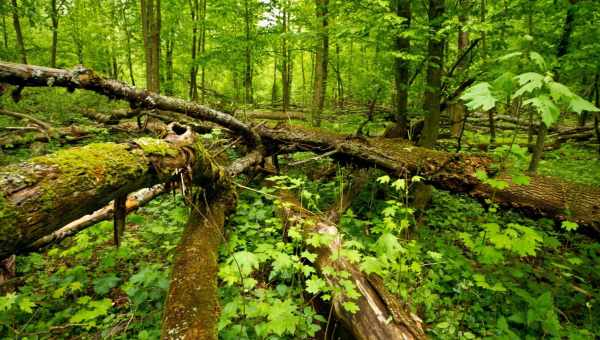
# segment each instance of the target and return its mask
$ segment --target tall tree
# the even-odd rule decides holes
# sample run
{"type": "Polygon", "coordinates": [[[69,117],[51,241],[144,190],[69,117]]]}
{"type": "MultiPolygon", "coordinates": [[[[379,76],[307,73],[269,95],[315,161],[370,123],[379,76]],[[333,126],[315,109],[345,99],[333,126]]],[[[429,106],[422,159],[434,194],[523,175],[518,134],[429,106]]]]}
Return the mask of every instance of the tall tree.
{"type": "Polygon", "coordinates": [[[189,96],[191,100],[197,100],[198,96],[197,76],[198,70],[197,55],[198,33],[199,9],[199,0],[189,0],[188,3],[190,8],[190,12],[192,20],[192,28],[191,51],[190,83],[189,96]]]}
{"type": "Polygon", "coordinates": [[[427,82],[424,97],[425,124],[419,140],[419,145],[430,148],[434,146],[439,135],[440,115],[441,85],[445,40],[438,34],[442,27],[443,18],[445,10],[445,5],[444,0],[429,0],[429,7],[428,12],[430,32],[428,47],[427,76],[427,82]]]}
{"type": "Polygon", "coordinates": [[[253,78],[252,59],[251,26],[253,22],[253,15],[251,5],[248,0],[244,0],[244,4],[245,40],[245,50],[244,57],[245,55],[244,76],[244,86],[245,90],[244,103],[247,104],[254,104],[253,93],[253,78]]]}
{"type": "MultiPolygon", "coordinates": [[[[463,69],[465,65],[465,60],[462,56],[469,44],[469,32],[465,30],[468,18],[468,11],[470,7],[470,0],[459,0],[460,10],[457,42],[458,58],[460,58],[456,67],[459,70],[463,69]]],[[[451,124],[451,132],[453,136],[458,137],[461,129],[465,111],[465,105],[460,101],[449,105],[451,124]]]]}
{"type": "Polygon", "coordinates": [[[328,19],[329,13],[329,0],[315,0],[317,24],[319,36],[315,54],[314,77],[314,90],[312,104],[312,121],[315,126],[320,126],[321,122],[321,117],[324,105],[325,97],[327,86],[328,55],[329,45],[328,19]]]}
{"type": "Polygon", "coordinates": [[[289,7],[289,0],[286,0],[284,3],[282,13],[282,29],[283,33],[282,40],[282,75],[281,73],[282,81],[282,107],[284,112],[287,112],[289,110],[290,100],[291,78],[292,67],[291,62],[290,50],[288,44],[288,40],[287,35],[289,27],[289,20],[290,16],[289,7]]]}
{"type": "Polygon", "coordinates": [[[27,55],[23,36],[19,18],[19,10],[17,0],[11,0],[13,20],[13,23],[16,36],[17,47],[19,51],[20,55],[20,59],[22,63],[27,64],[27,55]]]}
{"type": "Polygon", "coordinates": [[[141,16],[144,45],[146,66],[146,86],[148,90],[155,92],[160,92],[160,33],[161,23],[160,0],[141,0],[141,16]]]}
{"type": "MultiPolygon", "coordinates": [[[[408,128],[408,95],[410,77],[409,72],[409,61],[401,57],[396,57],[394,61],[394,76],[396,93],[394,98],[395,110],[394,118],[395,124],[392,128],[388,129],[385,134],[386,137],[398,137],[406,135],[408,128]]],[[[394,0],[392,3],[392,10],[400,17],[405,19],[401,26],[402,32],[397,32],[394,41],[395,50],[401,54],[407,54],[410,49],[410,40],[402,33],[409,29],[411,22],[411,9],[410,0],[394,0]]]]}
{"type": "Polygon", "coordinates": [[[55,68],[56,64],[58,42],[58,34],[59,24],[60,12],[63,6],[64,6],[65,0],[51,0],[50,8],[50,12],[52,33],[52,40],[51,51],[50,66],[55,68]]]}

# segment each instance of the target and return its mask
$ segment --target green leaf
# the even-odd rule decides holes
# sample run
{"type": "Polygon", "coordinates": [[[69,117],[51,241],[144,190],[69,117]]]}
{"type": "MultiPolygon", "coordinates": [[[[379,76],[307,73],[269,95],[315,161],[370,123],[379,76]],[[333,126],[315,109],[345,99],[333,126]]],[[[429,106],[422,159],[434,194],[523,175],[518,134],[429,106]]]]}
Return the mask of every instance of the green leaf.
{"type": "Polygon", "coordinates": [[[18,296],[14,293],[9,293],[4,296],[0,296],[0,311],[6,311],[10,309],[15,302],[17,297],[18,296]]]}
{"type": "Polygon", "coordinates": [[[253,271],[259,267],[259,263],[258,259],[256,255],[250,252],[246,251],[240,251],[233,254],[231,261],[237,264],[241,268],[239,268],[243,276],[249,276],[253,271]]]}
{"type": "Polygon", "coordinates": [[[280,336],[286,333],[293,335],[297,327],[300,322],[300,318],[294,314],[298,309],[291,299],[287,299],[283,301],[276,300],[276,303],[272,304],[269,315],[267,317],[269,321],[269,329],[274,333],[280,336]]]}
{"type": "Polygon", "coordinates": [[[107,294],[110,290],[112,288],[116,287],[118,283],[121,279],[114,274],[111,274],[94,280],[93,282],[94,286],[94,289],[97,294],[102,295],[107,294]]]}
{"type": "Polygon", "coordinates": [[[375,273],[380,274],[384,273],[383,272],[383,264],[381,260],[377,258],[370,256],[363,258],[363,261],[360,266],[361,271],[365,272],[367,274],[375,273]]]}
{"type": "Polygon", "coordinates": [[[390,182],[390,177],[386,175],[379,177],[375,180],[379,183],[382,184],[386,184],[390,182]]]}
{"type": "Polygon", "coordinates": [[[546,64],[544,59],[539,53],[535,52],[530,52],[530,58],[539,66],[542,71],[545,71],[546,69],[546,64]]]}
{"type": "Polygon", "coordinates": [[[569,231],[573,231],[577,229],[579,227],[577,223],[569,221],[562,221],[561,226],[561,228],[566,230],[569,231]]]}
{"type": "Polygon", "coordinates": [[[379,254],[384,254],[391,257],[395,257],[399,251],[403,249],[398,240],[396,236],[390,233],[383,233],[376,242],[376,248],[379,254]]]}
{"type": "Polygon", "coordinates": [[[482,82],[468,88],[460,98],[462,100],[466,102],[466,106],[471,110],[480,110],[487,111],[491,109],[495,106],[497,100],[493,95],[490,89],[490,84],[486,82],[482,82]]]}
{"type": "Polygon", "coordinates": [[[523,102],[524,105],[531,105],[535,107],[538,112],[541,116],[542,120],[547,127],[550,127],[553,123],[557,121],[560,115],[560,110],[548,96],[544,95],[541,95],[530,99],[523,102]]]}
{"type": "Polygon", "coordinates": [[[580,97],[581,96],[574,95],[569,104],[569,108],[570,110],[579,114],[584,111],[593,112],[600,112],[598,108],[588,101],[580,97]]]}
{"type": "Polygon", "coordinates": [[[72,316],[69,320],[72,323],[77,323],[88,322],[97,318],[101,316],[106,315],[108,311],[112,306],[112,301],[109,299],[102,299],[104,300],[92,301],[88,303],[86,308],[80,310],[72,316]]]}
{"type": "Polygon", "coordinates": [[[32,307],[34,307],[36,304],[33,302],[27,297],[24,297],[20,299],[18,303],[19,308],[23,311],[30,314],[33,312],[32,307]]]}
{"type": "Polygon", "coordinates": [[[515,78],[521,86],[515,93],[512,97],[513,99],[523,95],[523,94],[532,92],[543,87],[544,81],[544,76],[540,74],[533,72],[527,72],[529,73],[524,73],[517,76],[515,78]]]}
{"type": "Polygon", "coordinates": [[[309,280],[306,281],[306,291],[314,295],[316,295],[327,290],[327,286],[326,282],[322,279],[315,275],[312,275],[309,280]]]}
{"type": "Polygon", "coordinates": [[[342,303],[343,308],[347,311],[352,314],[354,314],[360,310],[359,306],[355,303],[351,301],[347,301],[347,302],[342,303]]]}

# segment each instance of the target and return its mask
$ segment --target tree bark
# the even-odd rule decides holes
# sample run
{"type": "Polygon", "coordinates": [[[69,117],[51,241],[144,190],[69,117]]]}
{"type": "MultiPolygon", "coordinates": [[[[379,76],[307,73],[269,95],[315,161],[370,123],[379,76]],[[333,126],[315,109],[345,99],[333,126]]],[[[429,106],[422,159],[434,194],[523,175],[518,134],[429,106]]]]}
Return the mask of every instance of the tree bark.
{"type": "Polygon", "coordinates": [[[171,133],[163,140],[144,138],[136,140],[130,144],[116,144],[112,143],[94,144],[83,147],[64,150],[47,156],[37,157],[23,163],[15,164],[0,168],[0,259],[12,254],[40,238],[53,232],[64,225],[82,216],[93,212],[102,207],[115,198],[144,187],[171,180],[175,171],[192,167],[195,181],[211,183],[218,172],[208,154],[194,140],[193,136],[189,130],[174,126],[171,133]]]}
{"type": "Polygon", "coordinates": [[[122,6],[123,28],[125,33],[127,56],[127,64],[130,78],[132,86],[135,86],[135,81],[133,69],[132,51],[131,44],[131,36],[132,34],[128,22],[126,10],[126,6],[122,6]]]}
{"type": "Polygon", "coordinates": [[[246,105],[254,103],[253,96],[252,85],[252,57],[251,34],[251,28],[250,28],[252,19],[251,16],[252,12],[250,8],[249,0],[244,0],[244,9],[245,31],[245,59],[244,82],[245,93],[244,100],[244,104],[246,105]]]}
{"type": "Polygon", "coordinates": [[[160,35],[161,23],[160,0],[141,0],[141,16],[146,68],[146,86],[148,90],[158,93],[160,92],[160,35]]]}
{"type": "Polygon", "coordinates": [[[56,59],[57,53],[58,37],[59,15],[57,5],[57,0],[51,0],[51,10],[52,34],[52,41],[51,50],[50,67],[56,67],[56,59]]]}
{"type": "Polygon", "coordinates": [[[22,64],[27,64],[27,55],[24,40],[22,33],[19,17],[19,11],[17,3],[17,0],[11,0],[12,7],[13,23],[16,36],[17,45],[20,55],[20,60],[22,64]]]}
{"type": "Polygon", "coordinates": [[[190,11],[192,20],[192,28],[191,51],[191,56],[190,79],[189,98],[193,101],[197,100],[198,96],[197,81],[197,75],[198,69],[196,56],[197,52],[197,43],[199,6],[198,0],[189,0],[190,11]]]}
{"type": "MultiPolygon", "coordinates": [[[[465,51],[469,44],[469,31],[463,31],[468,22],[468,11],[470,7],[470,0],[463,0],[459,1],[460,5],[459,9],[461,12],[459,16],[460,24],[458,28],[457,47],[459,58],[456,67],[459,71],[464,69],[465,64],[465,51]]],[[[461,102],[457,102],[455,103],[451,103],[449,107],[451,123],[451,132],[452,136],[457,137],[459,136],[465,114],[465,105],[461,102]]]]}
{"type": "MultiPolygon", "coordinates": [[[[288,193],[282,193],[281,198],[286,204],[281,205],[285,221],[302,221],[302,232],[307,235],[317,233],[329,236],[333,239],[329,244],[313,249],[317,256],[315,263],[317,270],[323,273],[325,268],[333,268],[335,273],[346,272],[351,276],[347,279],[352,281],[360,295],[354,302],[358,305],[359,309],[354,315],[343,308],[343,302],[350,301],[347,297],[336,293],[332,298],[333,309],[337,318],[350,330],[356,339],[425,339],[425,334],[422,328],[422,321],[415,315],[406,311],[393,295],[388,292],[382,285],[375,285],[358,269],[356,265],[341,257],[334,260],[334,255],[339,254],[342,247],[342,238],[335,223],[317,215],[312,215],[302,208],[299,202],[288,193]]],[[[322,274],[327,282],[333,286],[339,285],[338,278],[334,275],[322,274]]]]}
{"type": "Polygon", "coordinates": [[[315,60],[314,83],[314,90],[312,104],[312,117],[313,125],[320,126],[321,122],[321,117],[324,105],[327,88],[328,65],[329,43],[328,23],[329,21],[328,17],[329,13],[328,9],[329,5],[329,0],[315,0],[316,8],[316,16],[318,23],[318,29],[319,41],[316,48],[315,60]]]}
{"type": "Polygon", "coordinates": [[[426,113],[424,128],[419,140],[419,145],[430,148],[435,145],[439,132],[441,95],[441,83],[445,40],[435,36],[442,27],[442,24],[445,8],[444,0],[430,0],[428,13],[430,30],[430,34],[428,51],[428,57],[427,82],[424,99],[424,110],[426,113]]]}
{"type": "Polygon", "coordinates": [[[127,100],[135,106],[151,109],[157,109],[182,113],[194,118],[205,120],[217,123],[240,134],[252,145],[261,145],[260,137],[247,125],[232,116],[206,107],[201,105],[180,99],[165,96],[132,87],[120,82],[103,78],[92,71],[83,67],[79,67],[72,71],[35,66],[0,62],[0,81],[15,85],[46,87],[51,83],[53,87],[64,87],[70,89],[80,88],[89,90],[111,97],[109,98],[127,100]]]}
{"type": "Polygon", "coordinates": [[[288,42],[287,35],[289,27],[289,9],[287,8],[289,5],[289,1],[286,1],[282,12],[283,19],[282,24],[283,28],[282,47],[282,75],[281,73],[282,81],[282,108],[283,112],[288,112],[290,103],[291,75],[292,70],[290,60],[290,52],[288,46],[288,42]]]}
{"type": "MultiPolygon", "coordinates": [[[[384,133],[386,137],[393,138],[404,137],[408,135],[409,124],[408,115],[408,91],[410,86],[409,82],[410,78],[409,70],[410,62],[400,57],[395,57],[394,64],[395,87],[396,91],[395,97],[395,113],[394,117],[395,125],[384,133]]],[[[409,29],[411,22],[411,11],[410,0],[393,0],[393,9],[397,15],[405,19],[401,27],[403,31],[409,29]]],[[[398,32],[394,40],[395,44],[395,50],[399,53],[410,53],[410,42],[409,38],[404,37],[398,32]]]]}

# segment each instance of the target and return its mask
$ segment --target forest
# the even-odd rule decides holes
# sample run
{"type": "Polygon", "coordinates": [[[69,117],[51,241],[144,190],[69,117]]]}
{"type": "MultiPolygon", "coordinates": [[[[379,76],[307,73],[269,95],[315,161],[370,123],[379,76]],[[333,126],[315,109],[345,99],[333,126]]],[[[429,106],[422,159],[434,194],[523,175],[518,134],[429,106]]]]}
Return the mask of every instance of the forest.
{"type": "Polygon", "coordinates": [[[589,0],[0,0],[0,339],[464,339],[600,339],[600,1],[589,0]]]}

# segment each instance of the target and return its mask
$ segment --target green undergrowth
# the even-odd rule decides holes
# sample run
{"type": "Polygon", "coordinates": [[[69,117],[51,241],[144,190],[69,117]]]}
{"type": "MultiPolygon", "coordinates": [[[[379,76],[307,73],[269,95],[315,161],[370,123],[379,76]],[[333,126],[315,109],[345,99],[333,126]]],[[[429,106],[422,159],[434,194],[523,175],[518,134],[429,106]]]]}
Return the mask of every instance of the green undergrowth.
{"type": "MultiPolygon", "coordinates": [[[[576,232],[558,228],[549,220],[531,220],[513,212],[497,211],[468,198],[434,190],[432,205],[422,214],[406,205],[406,194],[419,177],[400,180],[383,176],[369,182],[339,224],[345,245],[338,254],[364,271],[381,275],[388,289],[424,320],[429,337],[440,339],[497,338],[501,339],[544,338],[590,339],[600,335],[599,244],[576,232]]],[[[18,290],[0,298],[0,333],[3,338],[19,337],[28,339],[112,337],[118,339],[154,339],[159,337],[161,314],[169,278],[169,269],[177,242],[187,217],[187,209],[178,197],[164,196],[129,217],[125,240],[118,250],[112,244],[112,222],[103,222],[45,252],[18,258],[19,277],[24,281],[18,290]]],[[[225,230],[227,242],[220,249],[219,292],[222,309],[218,327],[221,339],[308,339],[322,337],[325,330],[334,328],[329,316],[329,300],[348,295],[343,307],[356,313],[357,290],[347,278],[350,274],[313,266],[317,254],[313,249],[332,241],[326,237],[301,232],[314,215],[285,224],[278,212],[284,204],[274,194],[282,188],[297,195],[306,209],[316,213],[324,212],[337,196],[347,177],[339,173],[334,181],[313,182],[304,177],[277,176],[270,178],[273,186],[243,191],[225,230]],[[336,277],[342,285],[331,286],[323,274],[336,277]]]]}

